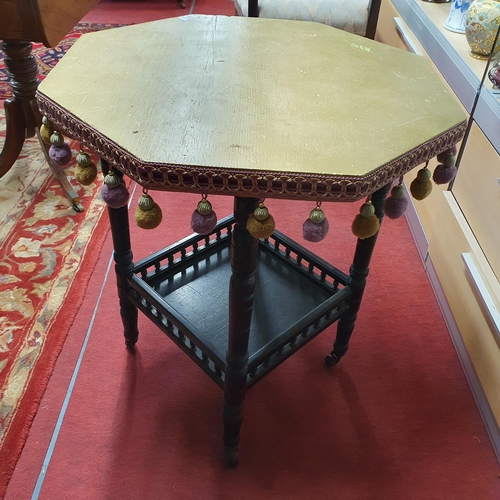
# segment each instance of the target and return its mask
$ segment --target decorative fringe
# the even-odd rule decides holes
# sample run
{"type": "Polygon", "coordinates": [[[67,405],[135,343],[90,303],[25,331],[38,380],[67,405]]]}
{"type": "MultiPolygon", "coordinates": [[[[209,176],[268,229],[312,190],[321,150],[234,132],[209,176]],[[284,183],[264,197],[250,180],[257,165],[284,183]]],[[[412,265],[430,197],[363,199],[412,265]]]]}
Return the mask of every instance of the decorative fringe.
{"type": "Polygon", "coordinates": [[[162,213],[161,208],[157,205],[145,189],[138,201],[138,205],[135,211],[135,220],[138,227],[148,230],[157,228],[162,220],[162,213]]]}
{"type": "Polygon", "coordinates": [[[202,199],[201,199],[193,213],[191,217],[191,229],[195,232],[202,235],[209,234],[214,228],[217,222],[217,214],[213,211],[211,203],[206,199],[206,195],[203,195],[202,199]]]}
{"type": "Polygon", "coordinates": [[[456,175],[457,171],[457,167],[455,165],[456,160],[455,156],[456,152],[456,147],[448,150],[441,153],[437,156],[438,161],[440,162],[435,169],[433,175],[433,179],[436,184],[447,184],[453,180],[456,175]]]}
{"type": "Polygon", "coordinates": [[[54,131],[50,137],[50,141],[51,145],[49,149],[49,156],[51,160],[56,164],[60,166],[66,166],[71,160],[72,156],[72,152],[68,144],[65,143],[63,138],[58,131],[54,131]]]}
{"type": "Polygon", "coordinates": [[[81,149],[76,158],[77,164],[75,168],[75,178],[82,186],[87,186],[93,183],[97,176],[97,169],[96,165],[92,162],[89,155],[81,149]]]}
{"type": "Polygon", "coordinates": [[[269,213],[267,207],[261,202],[255,210],[253,214],[250,214],[246,224],[246,229],[253,237],[258,238],[268,238],[273,232],[275,228],[275,222],[273,217],[269,213]]]}
{"type": "Polygon", "coordinates": [[[431,173],[428,168],[426,163],[426,166],[418,171],[416,179],[414,179],[410,185],[410,191],[413,197],[417,200],[423,200],[430,194],[432,190],[431,173]]]}
{"type": "Polygon", "coordinates": [[[318,205],[310,212],[309,217],[303,224],[303,238],[307,241],[314,242],[318,242],[324,239],[327,234],[329,229],[329,225],[328,221],[325,217],[324,213],[320,206],[322,204],[318,202],[318,205]]]}
{"type": "Polygon", "coordinates": [[[375,214],[375,208],[369,199],[361,206],[359,215],[358,213],[355,218],[352,225],[352,231],[354,235],[360,239],[366,239],[376,234],[380,227],[380,222],[378,218],[375,214]]]}
{"type": "Polygon", "coordinates": [[[104,183],[101,189],[101,193],[103,200],[110,208],[120,208],[126,205],[128,201],[129,195],[128,191],[126,187],[115,174],[111,169],[110,172],[105,176],[104,183]]]}
{"type": "Polygon", "coordinates": [[[50,146],[51,144],[50,138],[54,132],[54,128],[52,123],[46,118],[48,117],[43,116],[42,119],[42,124],[40,128],[40,135],[44,143],[50,146]]]}
{"type": "Polygon", "coordinates": [[[408,204],[408,200],[405,196],[404,189],[401,178],[399,184],[393,187],[390,196],[385,200],[384,207],[384,211],[386,216],[392,219],[396,219],[402,216],[405,212],[408,204]]]}

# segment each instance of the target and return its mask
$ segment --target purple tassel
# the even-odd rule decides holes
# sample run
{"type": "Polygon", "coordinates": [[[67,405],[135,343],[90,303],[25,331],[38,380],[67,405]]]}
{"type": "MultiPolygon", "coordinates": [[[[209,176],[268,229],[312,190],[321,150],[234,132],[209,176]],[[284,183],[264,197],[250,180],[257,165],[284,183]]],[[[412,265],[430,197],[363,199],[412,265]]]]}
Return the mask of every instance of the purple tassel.
{"type": "Polygon", "coordinates": [[[384,205],[384,209],[385,215],[391,219],[397,219],[402,216],[405,212],[408,204],[408,198],[404,197],[398,199],[396,198],[390,197],[386,199],[384,205]]]}
{"type": "Polygon", "coordinates": [[[384,205],[384,211],[387,216],[392,219],[396,219],[402,216],[406,210],[408,204],[408,200],[405,195],[404,188],[402,184],[402,179],[400,179],[400,183],[392,188],[390,196],[385,200],[384,205]]]}
{"type": "Polygon", "coordinates": [[[215,212],[213,211],[212,206],[204,194],[202,198],[198,204],[196,209],[193,213],[191,219],[191,229],[195,232],[199,234],[205,235],[211,233],[215,226],[217,222],[217,217],[215,212]]]}
{"type": "Polygon", "coordinates": [[[72,157],[72,153],[71,149],[68,144],[64,143],[60,146],[51,145],[49,149],[49,156],[52,161],[56,164],[60,166],[65,166],[71,161],[72,157]]]}
{"type": "Polygon", "coordinates": [[[115,187],[111,188],[107,185],[103,184],[101,191],[102,198],[108,206],[115,209],[120,208],[126,205],[128,201],[129,195],[128,191],[125,185],[121,184],[115,187]]]}
{"type": "Polygon", "coordinates": [[[435,169],[433,175],[433,179],[436,184],[446,184],[452,181],[456,174],[457,170],[456,166],[451,166],[447,167],[443,164],[439,164],[435,169]]]}
{"type": "Polygon", "coordinates": [[[329,224],[326,218],[322,222],[318,223],[313,222],[309,219],[306,220],[303,225],[303,238],[307,241],[314,242],[318,242],[324,239],[328,232],[329,228],[329,224]]]}
{"type": "Polygon", "coordinates": [[[211,211],[208,215],[204,215],[200,214],[196,209],[192,214],[191,221],[191,229],[195,232],[202,235],[209,234],[214,228],[217,222],[217,217],[214,211],[211,211]]]}

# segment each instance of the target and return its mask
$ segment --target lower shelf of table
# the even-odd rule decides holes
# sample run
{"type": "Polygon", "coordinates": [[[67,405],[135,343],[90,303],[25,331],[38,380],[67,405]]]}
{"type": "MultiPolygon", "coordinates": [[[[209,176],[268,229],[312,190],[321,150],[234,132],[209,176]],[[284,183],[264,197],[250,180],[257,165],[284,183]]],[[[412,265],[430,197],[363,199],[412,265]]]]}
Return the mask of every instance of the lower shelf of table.
{"type": "MultiPolygon", "coordinates": [[[[133,275],[129,278],[130,290],[129,299],[160,328],[214,380],[220,385],[224,385],[225,358],[228,340],[229,282],[231,276],[230,257],[230,243],[234,219],[229,217],[220,221],[212,233],[206,236],[193,235],[136,263],[133,275]]],[[[276,231],[270,238],[259,242],[252,321],[249,342],[249,362],[247,386],[252,385],[339,318],[348,306],[346,301],[351,294],[348,284],[348,276],[280,233],[276,231]]]]}

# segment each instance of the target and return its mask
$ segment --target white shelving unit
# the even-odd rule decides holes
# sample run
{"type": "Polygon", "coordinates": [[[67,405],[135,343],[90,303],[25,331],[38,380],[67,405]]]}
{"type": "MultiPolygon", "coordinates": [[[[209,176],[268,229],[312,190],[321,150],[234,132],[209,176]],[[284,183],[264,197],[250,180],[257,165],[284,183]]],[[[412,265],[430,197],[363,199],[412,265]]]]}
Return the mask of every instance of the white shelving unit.
{"type": "MultiPolygon", "coordinates": [[[[452,32],[443,27],[450,10],[450,3],[432,3],[421,0],[382,0],[376,38],[380,41],[428,57],[471,117],[469,134],[464,142],[459,170],[451,191],[444,186],[435,186],[430,196],[423,201],[410,203],[406,216],[429,279],[437,298],[459,357],[496,452],[500,461],[500,340],[499,335],[500,309],[500,227],[497,222],[500,211],[500,96],[486,77],[481,85],[488,61],[472,58],[465,35],[452,32]]],[[[406,184],[413,179],[405,179],[406,184]]]]}

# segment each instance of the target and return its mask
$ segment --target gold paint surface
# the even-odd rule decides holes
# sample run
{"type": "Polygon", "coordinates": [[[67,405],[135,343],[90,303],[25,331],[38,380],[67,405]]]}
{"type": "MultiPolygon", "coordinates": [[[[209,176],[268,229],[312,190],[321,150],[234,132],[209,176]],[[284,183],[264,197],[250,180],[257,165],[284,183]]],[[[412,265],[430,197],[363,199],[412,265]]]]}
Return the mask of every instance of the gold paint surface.
{"type": "Polygon", "coordinates": [[[464,121],[465,117],[454,96],[450,95],[430,66],[422,57],[317,23],[234,17],[193,15],[135,25],[82,35],[39,87],[39,92],[65,109],[68,113],[145,162],[291,173],[362,176],[464,121]]]}

